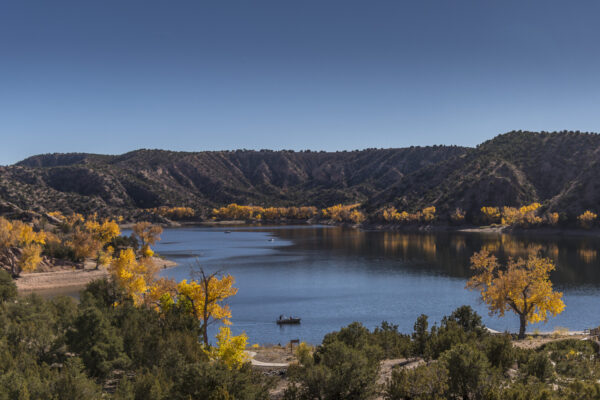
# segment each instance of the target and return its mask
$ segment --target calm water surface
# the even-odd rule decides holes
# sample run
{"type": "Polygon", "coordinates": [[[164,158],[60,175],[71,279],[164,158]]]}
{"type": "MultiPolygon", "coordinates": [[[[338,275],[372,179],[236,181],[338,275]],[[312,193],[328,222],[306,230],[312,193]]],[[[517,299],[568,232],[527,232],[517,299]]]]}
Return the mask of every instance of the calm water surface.
{"type": "Polygon", "coordinates": [[[494,251],[502,257],[523,256],[535,250],[557,261],[557,269],[552,277],[555,287],[563,292],[567,311],[545,324],[532,325],[529,329],[552,330],[557,326],[578,330],[600,325],[600,260],[597,253],[600,239],[588,237],[513,236],[496,234],[462,233],[410,234],[394,232],[368,232],[338,227],[303,226],[287,227],[259,227],[219,228],[192,227],[165,230],[156,249],[160,254],[179,263],[178,267],[163,271],[162,275],[180,280],[190,277],[190,269],[198,262],[209,272],[218,270],[235,276],[238,294],[229,300],[233,315],[233,332],[247,332],[251,343],[284,343],[297,338],[312,343],[319,343],[323,335],[358,320],[371,329],[385,320],[399,325],[401,331],[410,332],[417,317],[423,313],[429,315],[431,324],[461,305],[469,304],[481,314],[487,326],[500,331],[518,329],[518,319],[510,313],[505,318],[489,317],[477,294],[463,289],[470,273],[468,266],[470,254],[484,247],[494,251]],[[280,314],[300,316],[302,325],[278,327],[274,321],[280,314]]]}

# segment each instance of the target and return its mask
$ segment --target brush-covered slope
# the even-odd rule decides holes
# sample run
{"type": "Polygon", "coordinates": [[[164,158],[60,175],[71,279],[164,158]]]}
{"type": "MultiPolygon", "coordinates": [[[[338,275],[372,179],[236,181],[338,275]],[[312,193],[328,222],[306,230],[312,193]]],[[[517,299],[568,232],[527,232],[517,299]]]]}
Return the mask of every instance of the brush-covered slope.
{"type": "Polygon", "coordinates": [[[199,208],[235,202],[243,204],[294,205],[311,205],[324,206],[336,203],[364,201],[416,171],[465,153],[466,148],[436,146],[344,152],[240,151],[190,153],[153,150],[140,150],[118,156],[106,156],[87,154],[50,154],[31,157],[13,166],[0,168],[0,198],[21,208],[37,211],[55,210],[89,212],[98,210],[102,213],[121,212],[163,205],[189,206],[199,208]]]}
{"type": "Polygon", "coordinates": [[[86,154],[48,154],[31,157],[13,166],[0,167],[0,211],[12,208],[41,212],[51,210],[130,214],[139,209],[164,205],[189,206],[200,209],[229,203],[271,205],[306,205],[327,206],[337,203],[364,202],[368,211],[374,211],[389,203],[403,209],[414,209],[434,204],[443,215],[459,206],[474,215],[482,205],[519,205],[535,201],[541,202],[549,209],[573,215],[588,209],[600,209],[600,135],[575,132],[535,133],[518,131],[501,135],[474,148],[451,146],[416,147],[397,149],[371,149],[350,152],[236,151],[187,153],[156,150],[140,150],[117,156],[86,154]]]}
{"type": "Polygon", "coordinates": [[[434,165],[426,167],[406,177],[393,186],[381,192],[369,202],[372,207],[387,203],[394,203],[400,207],[420,207],[433,204],[443,213],[458,207],[474,213],[483,205],[496,206],[516,206],[536,201],[542,203],[551,210],[565,213],[572,216],[586,209],[600,209],[600,203],[600,150],[600,135],[575,132],[563,132],[541,133],[516,131],[504,134],[481,144],[474,149],[434,165]]]}

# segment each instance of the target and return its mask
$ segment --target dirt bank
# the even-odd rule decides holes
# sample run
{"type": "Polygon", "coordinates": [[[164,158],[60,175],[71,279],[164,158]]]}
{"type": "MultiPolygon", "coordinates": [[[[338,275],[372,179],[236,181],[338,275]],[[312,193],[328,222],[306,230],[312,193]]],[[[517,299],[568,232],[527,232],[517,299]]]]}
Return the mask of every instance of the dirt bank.
{"type": "MultiPolygon", "coordinates": [[[[20,277],[15,280],[19,291],[24,292],[43,291],[67,288],[82,288],[90,282],[97,279],[101,279],[108,276],[108,272],[106,268],[95,269],[94,262],[86,262],[83,269],[76,269],[73,267],[67,268],[64,266],[57,266],[57,270],[49,272],[22,273],[20,277]]],[[[177,265],[175,262],[155,257],[151,258],[155,265],[161,269],[173,267],[177,265]]]]}

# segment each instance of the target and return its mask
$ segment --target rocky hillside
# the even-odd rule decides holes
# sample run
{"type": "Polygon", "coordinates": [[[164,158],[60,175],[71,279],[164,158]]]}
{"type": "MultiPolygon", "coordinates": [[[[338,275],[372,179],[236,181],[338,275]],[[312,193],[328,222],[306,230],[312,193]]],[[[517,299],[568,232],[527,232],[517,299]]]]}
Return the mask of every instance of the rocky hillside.
{"type": "Polygon", "coordinates": [[[600,135],[574,132],[536,133],[519,131],[501,135],[474,148],[450,146],[416,147],[397,149],[371,149],[349,152],[237,151],[188,153],[156,150],[140,150],[117,156],[86,154],[48,154],[31,157],[12,166],[0,167],[0,212],[18,212],[25,209],[40,212],[53,210],[110,213],[132,215],[139,209],[164,205],[193,207],[199,210],[228,203],[271,205],[307,205],[326,206],[338,203],[363,202],[369,212],[390,203],[400,208],[411,209],[434,205],[443,213],[458,207],[473,213],[483,205],[519,205],[537,200],[552,210],[575,214],[584,209],[600,209],[600,135]]]}

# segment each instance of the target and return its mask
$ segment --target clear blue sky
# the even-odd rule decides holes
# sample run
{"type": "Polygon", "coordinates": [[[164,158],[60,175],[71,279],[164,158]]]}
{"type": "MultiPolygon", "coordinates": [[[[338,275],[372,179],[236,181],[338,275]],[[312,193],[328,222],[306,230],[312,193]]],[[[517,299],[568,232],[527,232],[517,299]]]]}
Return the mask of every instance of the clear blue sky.
{"type": "Polygon", "coordinates": [[[116,154],[139,148],[159,148],[188,151],[249,148],[337,150],[376,147],[442,144],[474,145],[511,129],[600,131],[600,1],[426,1],[344,1],[308,0],[241,1],[13,0],[0,2],[0,164],[8,164],[37,153],[78,151],[116,154]]]}

